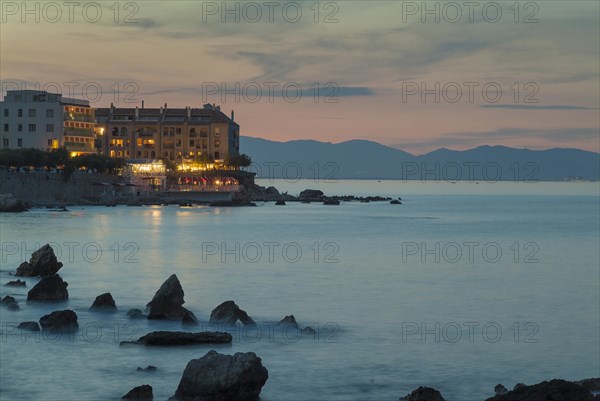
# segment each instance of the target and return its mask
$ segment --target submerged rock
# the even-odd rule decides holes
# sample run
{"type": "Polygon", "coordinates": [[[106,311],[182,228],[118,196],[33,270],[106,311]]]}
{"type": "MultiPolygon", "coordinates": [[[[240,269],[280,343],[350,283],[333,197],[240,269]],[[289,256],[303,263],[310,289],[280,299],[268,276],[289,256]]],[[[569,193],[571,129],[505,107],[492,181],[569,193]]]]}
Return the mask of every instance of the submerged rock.
{"type": "Polygon", "coordinates": [[[40,325],[44,330],[55,331],[69,331],[78,329],[78,321],[77,316],[75,312],[71,310],[63,310],[61,311],[56,311],[44,316],[40,320],[40,325]]]}
{"type": "Polygon", "coordinates": [[[421,386],[406,396],[399,399],[402,401],[445,401],[440,392],[434,388],[426,387],[421,386]]]}
{"type": "Polygon", "coordinates": [[[68,293],[67,289],[68,283],[62,280],[62,278],[58,275],[44,277],[28,292],[27,301],[60,301],[68,299],[68,293]]]}
{"type": "Polygon", "coordinates": [[[19,279],[18,279],[14,281],[10,281],[5,284],[5,286],[12,287],[26,287],[26,282],[19,279]]]}
{"type": "Polygon", "coordinates": [[[231,334],[223,332],[200,332],[196,333],[167,331],[155,331],[141,337],[136,341],[133,342],[125,341],[120,344],[137,344],[151,346],[173,346],[197,344],[222,344],[231,343],[232,339],[231,334]]]}
{"type": "Polygon", "coordinates": [[[280,200],[276,201],[275,205],[278,206],[284,206],[286,205],[286,201],[284,200],[280,200]]]}
{"type": "Polygon", "coordinates": [[[98,296],[94,301],[92,305],[88,310],[92,311],[115,312],[118,311],[114,300],[110,293],[105,293],[98,296]]]}
{"type": "Polygon", "coordinates": [[[146,317],[140,309],[131,309],[125,314],[131,319],[141,319],[146,318],[146,317]]]}
{"type": "Polygon", "coordinates": [[[18,328],[22,330],[33,331],[40,331],[40,328],[38,323],[34,321],[28,321],[24,322],[21,322],[18,326],[18,328]]]}
{"type": "Polygon", "coordinates": [[[222,324],[233,325],[239,320],[243,325],[247,326],[251,326],[256,325],[254,321],[246,312],[242,310],[236,305],[234,301],[230,300],[224,302],[218,306],[211,312],[210,319],[210,323],[217,324],[222,324]]]}
{"type": "Polygon", "coordinates": [[[156,371],[157,369],[156,367],[152,365],[149,365],[145,368],[138,367],[136,370],[139,371],[144,371],[148,372],[152,371],[156,371]]]}
{"type": "Polygon", "coordinates": [[[12,311],[16,311],[20,310],[18,303],[14,297],[7,295],[0,302],[1,305],[7,307],[7,309],[12,311]]]}
{"type": "Polygon", "coordinates": [[[402,203],[398,200],[393,200],[389,202],[391,203],[389,204],[397,205],[401,205],[402,203]]]}
{"type": "Polygon", "coordinates": [[[300,193],[298,198],[302,200],[322,200],[324,194],[321,190],[306,189],[300,193]]]}
{"type": "Polygon", "coordinates": [[[324,205],[340,205],[340,201],[336,199],[328,199],[323,202],[324,205]]]}
{"type": "Polygon", "coordinates": [[[277,325],[280,326],[289,326],[299,329],[299,327],[293,314],[288,316],[286,316],[280,321],[279,321],[277,325]]]}
{"type": "Polygon", "coordinates": [[[548,400],[573,401],[593,401],[594,397],[590,390],[576,383],[558,379],[546,381],[530,386],[521,386],[509,392],[489,398],[485,401],[544,401],[548,400]]]}
{"type": "Polygon", "coordinates": [[[0,194],[0,212],[14,213],[23,212],[27,210],[27,205],[15,197],[11,194],[0,194]]]}
{"type": "Polygon", "coordinates": [[[262,388],[268,379],[268,371],[262,364],[261,359],[252,352],[229,355],[220,354],[215,351],[210,351],[199,359],[192,359],[187,365],[173,399],[184,401],[253,401],[257,400],[262,388]]]}
{"type": "Polygon", "coordinates": [[[129,400],[153,400],[153,388],[149,385],[141,385],[130,390],[127,394],[122,397],[122,399],[129,400]]]}
{"type": "Polygon", "coordinates": [[[181,306],[184,304],[184,292],[177,277],[174,273],[165,281],[157,291],[152,299],[147,305],[150,309],[147,319],[166,320],[177,320],[189,323],[194,323],[197,321],[193,313],[181,306]]]}
{"type": "Polygon", "coordinates": [[[24,262],[18,267],[15,276],[24,276],[31,277],[38,276],[42,277],[49,276],[56,274],[63,265],[62,263],[58,261],[53,249],[48,243],[33,253],[29,261],[30,262],[24,262]]]}

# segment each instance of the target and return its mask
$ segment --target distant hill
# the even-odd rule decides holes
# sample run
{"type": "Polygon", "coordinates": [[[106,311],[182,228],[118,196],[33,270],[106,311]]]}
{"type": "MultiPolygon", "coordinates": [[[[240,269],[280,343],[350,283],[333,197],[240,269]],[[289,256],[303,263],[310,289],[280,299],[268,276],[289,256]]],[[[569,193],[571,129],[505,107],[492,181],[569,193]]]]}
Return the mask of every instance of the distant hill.
{"type": "Polygon", "coordinates": [[[353,140],[335,144],[310,140],[298,140],[286,142],[279,142],[250,137],[241,137],[240,150],[252,157],[253,163],[249,170],[257,172],[257,178],[283,178],[292,179],[299,178],[324,180],[329,179],[384,179],[452,181],[467,180],[518,181],[562,181],[566,179],[577,179],[597,181],[600,179],[600,154],[583,150],[560,148],[541,150],[518,149],[501,146],[483,146],[463,151],[455,151],[442,148],[424,155],[416,156],[398,149],[367,140],[353,140]]]}

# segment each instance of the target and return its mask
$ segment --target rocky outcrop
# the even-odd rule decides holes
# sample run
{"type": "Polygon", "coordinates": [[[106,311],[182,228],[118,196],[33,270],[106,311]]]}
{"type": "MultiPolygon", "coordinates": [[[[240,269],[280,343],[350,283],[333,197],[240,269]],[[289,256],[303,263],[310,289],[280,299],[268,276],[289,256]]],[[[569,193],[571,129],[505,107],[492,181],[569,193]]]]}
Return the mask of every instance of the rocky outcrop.
{"type": "Polygon", "coordinates": [[[254,320],[244,311],[237,306],[234,301],[230,300],[224,302],[218,306],[211,312],[210,319],[210,323],[214,324],[218,324],[233,325],[239,320],[243,325],[248,326],[254,326],[255,324],[254,320]]]}
{"type": "Polygon", "coordinates": [[[131,319],[142,319],[146,318],[146,317],[140,309],[131,309],[125,314],[131,319]]]}
{"type": "Polygon", "coordinates": [[[23,212],[27,210],[27,205],[15,197],[11,194],[0,194],[0,213],[4,212],[9,213],[14,213],[23,212]]]}
{"type": "Polygon", "coordinates": [[[148,365],[146,368],[138,367],[137,367],[136,371],[142,371],[147,372],[156,371],[157,369],[156,367],[152,365],[148,365]]]}
{"type": "Polygon", "coordinates": [[[285,316],[282,320],[277,323],[277,326],[283,328],[283,330],[286,330],[286,334],[289,328],[299,331],[304,335],[315,335],[316,331],[312,327],[308,326],[301,330],[293,314],[288,316],[285,316]]]}
{"type": "Polygon", "coordinates": [[[165,320],[177,320],[188,323],[195,323],[196,319],[193,313],[182,307],[184,303],[184,292],[177,277],[174,273],[165,281],[157,291],[151,301],[146,305],[150,310],[148,315],[148,319],[165,320]]]}
{"type": "Polygon", "coordinates": [[[307,189],[299,193],[298,199],[303,200],[310,200],[319,201],[323,199],[324,193],[319,190],[307,189]]]}
{"type": "Polygon", "coordinates": [[[20,310],[18,303],[14,297],[7,295],[0,301],[0,304],[5,307],[9,310],[13,311],[17,311],[20,310]]]}
{"type": "Polygon", "coordinates": [[[110,293],[105,293],[96,297],[92,305],[89,309],[90,311],[111,312],[118,312],[114,299],[110,293]]]}
{"type": "Polygon", "coordinates": [[[70,310],[65,310],[61,311],[55,311],[48,315],[43,316],[40,320],[40,325],[43,330],[54,331],[73,331],[78,329],[78,321],[77,316],[74,311],[70,310]]]}
{"type": "Polygon", "coordinates": [[[522,386],[516,387],[512,391],[489,398],[485,401],[543,401],[547,400],[574,401],[591,401],[595,399],[590,390],[579,384],[559,379],[548,381],[529,386],[522,386]]]}
{"type": "Polygon", "coordinates": [[[325,205],[340,205],[340,201],[336,199],[327,199],[322,203],[325,205]]]}
{"type": "Polygon", "coordinates": [[[18,326],[18,328],[22,330],[33,331],[40,331],[40,328],[38,323],[34,321],[28,321],[24,322],[21,322],[18,326]]]}
{"type": "Polygon", "coordinates": [[[275,205],[278,206],[284,206],[286,205],[286,201],[284,200],[280,200],[276,201],[275,205]]]}
{"type": "Polygon", "coordinates": [[[402,203],[398,200],[393,200],[389,202],[391,203],[389,204],[396,205],[401,205],[402,203]]]}
{"type": "Polygon", "coordinates": [[[226,355],[220,354],[215,351],[210,351],[200,359],[193,359],[187,364],[176,392],[172,399],[184,401],[227,401],[231,400],[242,401],[257,401],[262,388],[268,379],[268,371],[262,364],[261,359],[251,352],[245,353],[237,353],[233,355],[226,355]]]}
{"type": "Polygon", "coordinates": [[[223,332],[200,332],[196,333],[167,331],[155,331],[141,337],[136,341],[133,342],[125,341],[120,344],[135,344],[151,346],[174,346],[200,344],[224,344],[231,343],[232,339],[231,334],[223,332]]]}
{"type": "Polygon", "coordinates": [[[62,278],[58,275],[44,277],[28,292],[27,301],[60,301],[68,299],[68,293],[67,289],[68,283],[62,280],[62,278]]]}
{"type": "Polygon", "coordinates": [[[14,281],[10,281],[5,284],[5,286],[12,287],[26,287],[26,282],[19,279],[18,279],[14,281]]]}
{"type": "Polygon", "coordinates": [[[62,263],[58,261],[53,249],[48,243],[33,253],[29,261],[30,262],[24,262],[18,267],[15,276],[26,276],[31,277],[38,276],[42,277],[49,276],[56,274],[63,265],[62,263]]]}
{"type": "Polygon", "coordinates": [[[421,386],[406,396],[399,399],[402,401],[445,401],[440,392],[434,388],[426,387],[421,386]]]}
{"type": "Polygon", "coordinates": [[[149,385],[141,385],[130,390],[127,394],[122,397],[122,399],[127,400],[153,400],[153,388],[149,385]]]}
{"type": "Polygon", "coordinates": [[[494,387],[494,391],[496,395],[502,395],[508,393],[508,389],[503,385],[502,384],[498,384],[494,387]]]}

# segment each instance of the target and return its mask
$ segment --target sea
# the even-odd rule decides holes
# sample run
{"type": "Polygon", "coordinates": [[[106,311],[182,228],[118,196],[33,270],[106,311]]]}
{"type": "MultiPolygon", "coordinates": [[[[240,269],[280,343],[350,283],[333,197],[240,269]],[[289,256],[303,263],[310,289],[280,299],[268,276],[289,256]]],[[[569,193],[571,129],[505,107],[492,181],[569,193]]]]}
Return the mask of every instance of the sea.
{"type": "Polygon", "coordinates": [[[257,207],[157,206],[127,207],[69,206],[67,213],[38,208],[21,214],[0,214],[0,296],[12,295],[20,305],[19,312],[0,308],[0,401],[116,401],[136,385],[152,385],[155,401],[173,397],[186,364],[214,349],[221,353],[255,352],[270,374],[261,394],[262,401],[394,401],[422,385],[437,388],[448,401],[481,401],[494,395],[494,385],[501,383],[510,389],[517,383],[532,384],[555,378],[574,380],[600,376],[600,184],[579,182],[468,182],[262,180],[259,184],[295,194],[306,188],[320,189],[327,195],[377,195],[401,198],[402,204],[343,202],[338,206],[289,202],[284,206],[258,202],[257,207]],[[120,344],[156,330],[207,330],[211,311],[225,300],[233,300],[256,321],[257,327],[232,326],[233,343],[219,346],[150,347],[120,344]],[[59,273],[68,284],[69,301],[54,303],[26,303],[27,292],[39,279],[25,278],[27,288],[3,287],[20,263],[48,242],[64,265],[59,273]],[[125,313],[132,308],[144,309],[164,280],[176,273],[185,292],[185,306],[197,316],[200,325],[189,328],[177,322],[130,320],[125,313]],[[54,310],[72,309],[78,314],[79,331],[61,334],[25,332],[15,328],[19,322],[37,320],[54,310]],[[96,296],[109,291],[117,303],[118,313],[101,313],[88,311],[96,296]],[[276,322],[292,314],[301,327],[312,326],[314,334],[281,328],[276,322]],[[157,366],[154,372],[136,370],[149,365],[157,366]]]}

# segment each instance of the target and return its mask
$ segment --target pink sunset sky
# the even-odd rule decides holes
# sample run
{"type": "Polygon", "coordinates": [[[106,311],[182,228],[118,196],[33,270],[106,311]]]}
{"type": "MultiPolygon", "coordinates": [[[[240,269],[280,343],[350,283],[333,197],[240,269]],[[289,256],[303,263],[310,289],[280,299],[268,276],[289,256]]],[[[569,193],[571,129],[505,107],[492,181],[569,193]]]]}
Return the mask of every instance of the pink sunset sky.
{"type": "Polygon", "coordinates": [[[185,1],[84,2],[70,10],[63,2],[31,2],[29,12],[18,2],[3,2],[0,30],[0,76],[3,92],[12,88],[60,90],[66,96],[90,98],[93,107],[142,107],[161,107],[201,107],[204,102],[217,103],[228,115],[232,109],[244,135],[280,141],[303,139],[337,142],[353,139],[372,140],[417,154],[440,148],[465,149],[485,144],[540,149],[563,147],[600,151],[600,3],[588,1],[553,2],[498,2],[484,2],[470,10],[461,2],[428,2],[429,11],[421,9],[423,2],[373,1],[274,2],[270,3],[185,1]],[[215,87],[227,88],[225,94],[215,87]]]}

